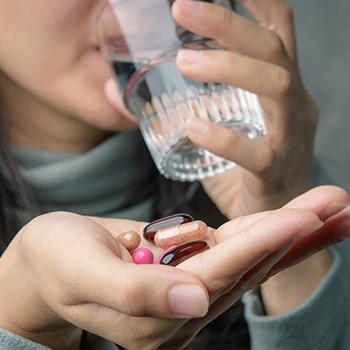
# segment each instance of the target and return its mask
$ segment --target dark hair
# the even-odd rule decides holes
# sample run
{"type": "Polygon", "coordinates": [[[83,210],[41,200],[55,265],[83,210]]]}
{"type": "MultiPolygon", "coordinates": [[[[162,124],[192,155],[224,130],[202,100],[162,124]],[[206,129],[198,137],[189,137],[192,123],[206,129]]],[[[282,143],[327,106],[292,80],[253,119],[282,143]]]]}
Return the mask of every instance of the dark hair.
{"type": "Polygon", "coordinates": [[[4,113],[0,109],[0,165],[6,168],[10,173],[14,184],[18,191],[20,198],[16,198],[5,185],[2,172],[0,172],[0,256],[13,238],[19,228],[11,214],[6,208],[15,202],[15,201],[23,203],[24,208],[33,216],[38,213],[38,211],[32,191],[19,172],[9,146],[8,137],[5,126],[6,122],[4,113]]]}
{"type": "MultiPolygon", "coordinates": [[[[8,206],[11,200],[11,195],[8,188],[6,188],[3,177],[2,172],[0,172],[0,254],[2,254],[5,249],[14,235],[14,222],[9,214],[6,210],[7,204],[8,206]]],[[[18,178],[18,173],[15,168],[14,163],[9,150],[8,139],[5,129],[5,125],[4,114],[0,112],[0,163],[2,167],[6,167],[12,174],[14,181],[18,178]]]]}

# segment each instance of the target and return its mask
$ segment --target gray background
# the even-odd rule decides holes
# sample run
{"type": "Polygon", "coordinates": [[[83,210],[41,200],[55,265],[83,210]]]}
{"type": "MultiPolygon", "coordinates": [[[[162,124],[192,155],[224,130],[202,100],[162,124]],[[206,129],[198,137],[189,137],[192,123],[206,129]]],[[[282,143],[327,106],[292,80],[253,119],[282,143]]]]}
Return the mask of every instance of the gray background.
{"type": "MultiPolygon", "coordinates": [[[[316,140],[316,156],[329,176],[332,182],[345,188],[350,191],[350,71],[350,0],[289,0],[288,3],[294,8],[300,67],[305,84],[307,88],[318,104],[320,111],[320,120],[316,140]]],[[[238,11],[244,13],[240,5],[238,11]]]]}

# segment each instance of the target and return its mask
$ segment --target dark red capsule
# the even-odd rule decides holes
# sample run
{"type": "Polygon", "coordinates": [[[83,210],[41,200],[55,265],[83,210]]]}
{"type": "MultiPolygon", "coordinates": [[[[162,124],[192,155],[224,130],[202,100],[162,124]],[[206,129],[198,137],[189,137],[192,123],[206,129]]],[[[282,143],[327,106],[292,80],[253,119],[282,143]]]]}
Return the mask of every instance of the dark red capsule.
{"type": "Polygon", "coordinates": [[[204,241],[190,241],[192,242],[187,242],[177,246],[169,251],[163,255],[162,259],[160,260],[160,264],[168,265],[172,266],[176,266],[182,262],[204,251],[209,249],[208,243],[204,241]]]}
{"type": "Polygon", "coordinates": [[[182,213],[178,214],[175,214],[152,222],[145,227],[143,231],[143,236],[146,240],[154,242],[154,237],[157,231],[163,229],[164,229],[175,226],[194,221],[194,219],[191,215],[182,213]]]}

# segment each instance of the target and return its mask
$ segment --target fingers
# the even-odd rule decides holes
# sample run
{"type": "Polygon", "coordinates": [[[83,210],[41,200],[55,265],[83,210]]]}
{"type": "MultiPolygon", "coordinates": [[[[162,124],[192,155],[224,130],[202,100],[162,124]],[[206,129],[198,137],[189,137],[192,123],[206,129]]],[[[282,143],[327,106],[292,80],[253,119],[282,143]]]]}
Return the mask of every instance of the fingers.
{"type": "MultiPolygon", "coordinates": [[[[253,224],[249,226],[239,234],[233,233],[229,224],[223,226],[218,229],[216,235],[220,241],[226,238],[225,244],[220,244],[215,246],[209,250],[186,261],[177,267],[184,269],[201,279],[210,293],[215,293],[241,279],[241,277],[264,259],[278,251],[286,248],[299,239],[308,235],[316,230],[322,224],[317,215],[310,211],[295,209],[289,209],[272,212],[253,224]]],[[[235,226],[231,227],[234,231],[235,226]]]]}
{"type": "Polygon", "coordinates": [[[123,262],[107,247],[96,240],[90,247],[88,242],[82,247],[73,247],[77,262],[72,261],[72,269],[69,280],[70,292],[77,303],[93,303],[101,305],[128,315],[140,317],[151,316],[171,318],[200,317],[207,313],[208,303],[208,297],[205,289],[200,281],[186,272],[165,266],[145,265],[139,265],[123,262]],[[79,269],[74,269],[74,266],[79,266],[79,269]]]}
{"type": "Polygon", "coordinates": [[[320,186],[315,188],[296,198],[287,204],[286,203],[285,208],[304,208],[313,211],[319,215],[322,220],[326,220],[332,216],[336,214],[345,208],[350,202],[350,197],[348,193],[343,189],[339,187],[333,186],[320,186]]]}
{"type": "Polygon", "coordinates": [[[203,51],[181,50],[177,57],[177,64],[182,73],[192,79],[207,82],[220,82],[252,92],[269,97],[283,97],[287,96],[291,93],[293,85],[292,78],[288,70],[280,66],[238,54],[238,53],[226,51],[215,51],[207,50],[203,51]]]}
{"type": "Polygon", "coordinates": [[[238,51],[246,55],[262,60],[280,64],[286,61],[287,56],[282,41],[275,32],[263,27],[258,24],[243,17],[224,7],[208,3],[185,0],[177,0],[173,6],[173,14],[176,21],[183,27],[204,37],[215,39],[215,40],[228,49],[238,51]]]}
{"type": "Polygon", "coordinates": [[[290,58],[296,60],[296,45],[293,14],[292,8],[285,2],[280,0],[269,0],[265,1],[249,0],[239,0],[261,25],[275,32],[281,38],[290,58]]]}
{"type": "MultiPolygon", "coordinates": [[[[285,205],[283,208],[293,209],[298,208],[313,211],[323,221],[324,221],[346,209],[350,204],[350,196],[344,189],[334,186],[320,186],[310,190],[294,199],[285,205]]],[[[267,217],[272,211],[266,211],[245,216],[239,217],[224,224],[217,230],[213,230],[212,234],[217,244],[218,244],[229,238],[234,234],[237,234],[243,231],[250,226],[267,217]]],[[[340,217],[333,219],[337,222],[342,217],[346,216],[346,211],[342,213],[340,217]]],[[[332,226],[332,220],[327,224],[332,226]]],[[[328,230],[325,226],[322,230],[328,230]]]]}
{"type": "Polygon", "coordinates": [[[261,212],[245,216],[239,217],[233,220],[231,220],[226,223],[222,225],[216,230],[213,229],[211,232],[214,238],[216,244],[219,244],[228,239],[234,235],[238,234],[247,229],[247,228],[263,219],[273,212],[271,211],[267,211],[265,212],[261,212]]]}
{"type": "Polygon", "coordinates": [[[273,268],[271,272],[272,274],[276,274],[278,272],[296,264],[306,259],[317,252],[325,249],[350,237],[350,207],[347,207],[324,222],[324,226],[310,235],[297,242],[293,247],[273,268]]]}
{"type": "Polygon", "coordinates": [[[197,145],[204,148],[213,153],[236,163],[246,169],[256,173],[262,173],[271,166],[274,160],[275,154],[270,145],[261,140],[257,140],[251,139],[239,133],[220,125],[198,118],[192,118],[187,122],[186,129],[188,137],[197,145]]]}
{"type": "Polygon", "coordinates": [[[273,268],[270,274],[274,274],[306,259],[317,252],[323,250],[348,238],[350,234],[349,230],[350,226],[350,196],[344,189],[333,186],[319,186],[294,199],[285,206],[285,208],[306,208],[318,214],[321,219],[325,221],[324,226],[310,235],[297,242],[291,250],[273,268]]]}

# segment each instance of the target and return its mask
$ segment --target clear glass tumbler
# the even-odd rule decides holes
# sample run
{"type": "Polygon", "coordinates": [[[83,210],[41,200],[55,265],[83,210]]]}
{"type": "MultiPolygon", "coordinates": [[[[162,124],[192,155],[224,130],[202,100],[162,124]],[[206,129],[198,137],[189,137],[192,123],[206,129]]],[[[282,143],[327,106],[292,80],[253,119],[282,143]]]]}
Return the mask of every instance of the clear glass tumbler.
{"type": "MultiPolygon", "coordinates": [[[[212,121],[237,131],[250,138],[260,138],[265,135],[266,129],[257,96],[251,92],[219,83],[204,83],[192,80],[181,74],[175,63],[177,52],[182,48],[197,50],[212,50],[223,49],[214,41],[194,34],[177,25],[172,16],[171,9],[173,0],[109,0],[100,11],[96,24],[96,31],[102,51],[115,73],[115,78],[126,107],[138,118],[141,132],[160,173],[173,180],[186,181],[200,180],[223,172],[234,167],[235,163],[217,156],[202,148],[197,147],[188,138],[185,131],[185,124],[187,119],[194,116],[212,121]]],[[[230,8],[230,0],[206,1],[230,8]]]]}

